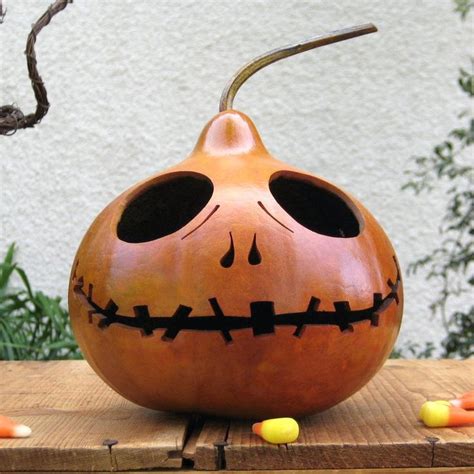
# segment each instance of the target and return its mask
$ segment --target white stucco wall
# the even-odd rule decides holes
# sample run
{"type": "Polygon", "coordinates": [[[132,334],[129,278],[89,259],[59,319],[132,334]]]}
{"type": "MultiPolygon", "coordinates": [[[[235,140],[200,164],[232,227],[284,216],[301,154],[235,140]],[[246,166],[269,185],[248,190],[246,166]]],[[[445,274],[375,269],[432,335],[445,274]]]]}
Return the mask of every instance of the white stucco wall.
{"type": "MultiPolygon", "coordinates": [[[[232,74],[249,59],[272,48],[335,29],[371,21],[379,27],[379,33],[330,46],[277,63],[255,75],[240,91],[234,106],[252,117],[270,151],[280,159],[329,178],[359,198],[377,217],[392,240],[403,268],[437,244],[439,219],[443,213],[445,198],[442,192],[419,198],[400,190],[411,155],[426,153],[457,124],[457,115],[466,103],[456,84],[458,66],[469,63],[465,46],[473,30],[453,13],[451,0],[306,0],[264,0],[108,1],[76,0],[40,34],[37,51],[40,73],[45,81],[52,108],[40,126],[0,140],[1,200],[0,214],[2,254],[9,242],[16,241],[20,249],[19,258],[37,288],[51,294],[66,295],[70,265],[82,236],[97,213],[121,191],[158,170],[180,161],[190,152],[203,125],[216,113],[221,90],[232,74]]],[[[18,103],[25,112],[33,109],[34,101],[27,77],[23,49],[29,27],[51,0],[7,0],[8,15],[0,29],[0,103],[18,103]]],[[[437,340],[442,336],[439,322],[430,320],[428,305],[434,294],[422,275],[406,277],[406,311],[399,342],[437,340]]]]}

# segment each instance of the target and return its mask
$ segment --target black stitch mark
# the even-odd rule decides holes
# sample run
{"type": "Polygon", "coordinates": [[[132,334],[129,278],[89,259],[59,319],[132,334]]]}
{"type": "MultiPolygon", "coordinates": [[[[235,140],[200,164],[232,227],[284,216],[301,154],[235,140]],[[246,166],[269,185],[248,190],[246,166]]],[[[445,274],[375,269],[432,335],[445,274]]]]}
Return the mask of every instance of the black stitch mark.
{"type": "Polygon", "coordinates": [[[341,331],[346,331],[353,332],[353,326],[349,322],[349,318],[346,316],[351,313],[351,309],[348,301],[339,301],[334,303],[336,324],[338,325],[341,331]]]}
{"type": "MultiPolygon", "coordinates": [[[[145,305],[140,305],[138,306],[134,306],[133,308],[136,318],[140,321],[142,334],[147,336],[153,334],[153,329],[150,323],[150,317],[148,307],[145,305]]],[[[108,304],[112,303],[114,304],[115,314],[117,309],[118,309],[112,301],[108,304]]]]}
{"type": "MultiPolygon", "coordinates": [[[[219,318],[223,318],[226,316],[220,307],[220,306],[216,298],[210,298],[209,302],[213,310],[216,317],[219,318]]],[[[230,334],[229,330],[223,329],[222,328],[221,333],[226,343],[230,343],[233,340],[230,334]]]]}
{"type": "Polygon", "coordinates": [[[79,264],[79,260],[78,259],[74,265],[73,270],[72,279],[75,280],[77,276],[77,268],[79,264]]]}
{"type": "Polygon", "coordinates": [[[250,320],[253,331],[254,336],[266,334],[271,334],[275,332],[274,327],[275,324],[278,324],[276,320],[274,308],[274,302],[270,301],[258,301],[256,302],[251,302],[250,305],[251,316],[250,320]]]}
{"type": "Polygon", "coordinates": [[[143,336],[150,336],[155,329],[166,329],[161,340],[168,341],[173,341],[181,330],[214,331],[219,331],[226,343],[232,343],[231,331],[251,328],[255,336],[275,333],[275,326],[295,326],[294,337],[301,337],[306,325],[334,325],[339,327],[341,331],[354,332],[353,324],[367,320],[373,328],[378,326],[380,316],[394,300],[398,306],[401,278],[398,264],[394,256],[397,273],[395,284],[390,279],[386,282],[391,291],[384,297],[379,293],[373,293],[373,306],[359,310],[352,310],[348,301],[341,301],[333,302],[335,311],[319,311],[320,300],[312,296],[306,310],[301,312],[275,314],[274,301],[256,301],[250,303],[250,316],[225,315],[216,298],[208,299],[214,315],[189,317],[193,309],[187,306],[179,305],[173,316],[150,316],[148,305],[134,306],[135,317],[117,314],[118,307],[114,301],[110,300],[104,309],[96,303],[92,299],[93,286],[89,283],[87,293],[84,292],[84,281],[83,277],[78,278],[74,286],[74,290],[76,294],[88,308],[89,323],[93,323],[92,315],[97,315],[101,317],[98,324],[99,328],[106,328],[113,324],[121,324],[128,327],[140,329],[143,336]]]}
{"type": "MultiPolygon", "coordinates": [[[[312,296],[308,305],[307,312],[309,314],[316,313],[318,308],[321,301],[320,299],[313,297],[312,296]]],[[[306,326],[302,323],[297,326],[293,334],[293,335],[297,337],[301,337],[304,331],[305,327],[306,326]]]]}
{"type": "MultiPolygon", "coordinates": [[[[118,311],[118,307],[115,302],[111,299],[110,299],[105,308],[106,312],[112,315],[116,315],[117,311],[118,311]]],[[[99,322],[99,327],[101,328],[105,328],[109,326],[106,319],[104,319],[99,322]]],[[[91,322],[93,314],[93,312],[89,312],[89,319],[91,322]]]]}
{"type": "Polygon", "coordinates": [[[167,329],[161,339],[165,341],[172,340],[176,337],[179,332],[185,325],[188,320],[188,315],[192,312],[192,308],[180,304],[172,317],[166,319],[169,319],[167,329]]]}

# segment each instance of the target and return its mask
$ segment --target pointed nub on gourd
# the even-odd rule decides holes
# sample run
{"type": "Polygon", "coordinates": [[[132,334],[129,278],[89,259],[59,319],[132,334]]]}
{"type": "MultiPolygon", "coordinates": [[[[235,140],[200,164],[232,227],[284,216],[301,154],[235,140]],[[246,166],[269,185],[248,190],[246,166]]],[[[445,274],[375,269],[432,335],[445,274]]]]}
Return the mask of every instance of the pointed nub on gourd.
{"type": "Polygon", "coordinates": [[[248,116],[235,110],[227,110],[220,113],[210,120],[204,128],[194,149],[193,154],[199,152],[217,156],[228,155],[239,155],[251,153],[260,153],[269,154],[266,149],[254,124],[248,116]]]}

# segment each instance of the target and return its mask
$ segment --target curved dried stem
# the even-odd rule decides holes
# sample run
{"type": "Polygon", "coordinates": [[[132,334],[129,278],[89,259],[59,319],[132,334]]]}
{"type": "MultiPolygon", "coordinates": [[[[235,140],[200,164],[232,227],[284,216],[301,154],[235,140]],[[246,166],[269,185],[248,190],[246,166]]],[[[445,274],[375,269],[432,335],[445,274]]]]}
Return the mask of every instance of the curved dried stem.
{"type": "Polygon", "coordinates": [[[270,51],[254,59],[242,67],[232,78],[226,86],[221,96],[219,111],[222,111],[232,109],[235,96],[243,83],[259,70],[279,60],[313,49],[330,44],[371,33],[376,32],[377,28],[373,24],[369,23],[335,31],[328,34],[312,38],[302,42],[281,47],[270,51]]]}
{"type": "Polygon", "coordinates": [[[46,89],[37,69],[37,64],[35,48],[36,39],[41,30],[47,25],[56,14],[65,9],[72,0],[58,0],[50,5],[46,11],[33,25],[27,39],[25,53],[27,57],[27,63],[28,71],[37,104],[35,112],[26,115],[18,108],[12,105],[0,106],[0,135],[13,135],[18,129],[32,127],[39,122],[47,113],[50,105],[48,101],[46,89]]]}
{"type": "Polygon", "coordinates": [[[3,9],[2,0],[0,0],[0,24],[2,24],[6,15],[7,9],[3,9]]]}

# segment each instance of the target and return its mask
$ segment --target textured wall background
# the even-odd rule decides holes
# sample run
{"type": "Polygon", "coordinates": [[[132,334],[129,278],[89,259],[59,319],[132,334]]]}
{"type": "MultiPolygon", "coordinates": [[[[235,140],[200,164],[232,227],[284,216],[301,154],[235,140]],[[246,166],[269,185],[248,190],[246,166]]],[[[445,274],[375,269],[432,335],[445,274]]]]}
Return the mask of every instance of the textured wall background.
{"type": "MultiPolygon", "coordinates": [[[[466,43],[472,30],[453,13],[451,0],[338,0],[286,1],[262,0],[108,1],[76,0],[40,34],[37,51],[40,73],[45,81],[52,107],[41,126],[0,140],[1,193],[1,253],[12,240],[20,246],[19,258],[36,287],[52,294],[66,295],[70,265],[81,238],[97,213],[121,191],[158,170],[178,162],[190,152],[204,124],[216,113],[221,90],[232,74],[249,59],[272,48],[335,29],[371,21],[379,27],[379,33],[310,52],[271,66],[252,78],[239,93],[234,107],[252,116],[269,150],[281,159],[327,177],[361,199],[381,222],[396,247],[402,268],[437,244],[437,226],[445,206],[442,192],[418,199],[400,190],[411,155],[427,153],[456,123],[456,116],[465,105],[456,83],[458,66],[468,63],[467,51],[459,46],[466,43]]],[[[34,101],[27,76],[23,49],[30,26],[51,0],[7,1],[8,14],[0,30],[1,103],[17,102],[26,113],[33,109],[34,101]]],[[[434,293],[421,275],[406,277],[406,313],[399,342],[437,340],[442,336],[439,322],[430,320],[428,305],[434,293]]]]}

